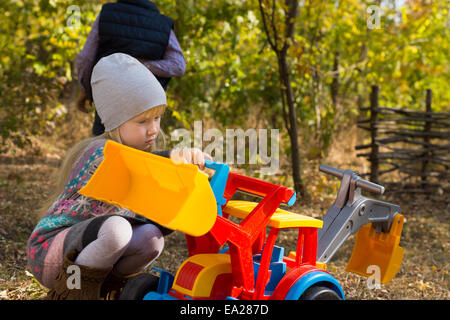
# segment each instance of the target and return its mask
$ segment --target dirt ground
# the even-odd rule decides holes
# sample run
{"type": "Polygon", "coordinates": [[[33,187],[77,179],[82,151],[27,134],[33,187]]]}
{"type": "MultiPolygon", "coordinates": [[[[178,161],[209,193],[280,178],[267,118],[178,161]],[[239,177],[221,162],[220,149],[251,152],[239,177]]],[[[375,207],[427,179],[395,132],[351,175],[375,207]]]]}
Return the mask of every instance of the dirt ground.
{"type": "MultiPolygon", "coordinates": [[[[342,285],[347,299],[449,299],[449,228],[450,198],[448,194],[431,196],[427,198],[423,196],[391,195],[387,192],[381,199],[400,205],[406,219],[400,244],[404,249],[404,258],[399,272],[391,282],[383,285],[378,289],[369,289],[367,278],[344,271],[352,250],[354,237],[350,237],[326,268],[342,285]]],[[[5,155],[0,156],[0,299],[43,299],[47,290],[38,283],[26,269],[26,242],[32,230],[39,219],[35,211],[39,206],[40,201],[51,193],[54,182],[53,177],[56,173],[65,149],[72,141],[73,136],[67,133],[69,138],[53,139],[48,137],[32,138],[36,146],[30,151],[12,151],[5,155]]],[[[327,178],[317,171],[318,160],[306,161],[303,167],[304,177],[311,199],[296,204],[290,211],[321,218],[333,202],[339,185],[337,179],[327,178]]],[[[184,234],[174,232],[166,238],[165,250],[153,266],[175,273],[178,267],[187,256],[184,234]]],[[[334,156],[325,158],[321,162],[340,168],[361,167],[353,155],[354,141],[346,141],[345,146],[340,146],[337,140],[334,152],[329,152],[334,156]]],[[[286,247],[288,251],[294,249],[296,233],[291,232],[282,232],[279,244],[286,247]]],[[[89,135],[89,128],[81,126],[78,131],[80,135],[89,135]]],[[[352,134],[352,140],[357,139],[357,134],[352,134]]]]}

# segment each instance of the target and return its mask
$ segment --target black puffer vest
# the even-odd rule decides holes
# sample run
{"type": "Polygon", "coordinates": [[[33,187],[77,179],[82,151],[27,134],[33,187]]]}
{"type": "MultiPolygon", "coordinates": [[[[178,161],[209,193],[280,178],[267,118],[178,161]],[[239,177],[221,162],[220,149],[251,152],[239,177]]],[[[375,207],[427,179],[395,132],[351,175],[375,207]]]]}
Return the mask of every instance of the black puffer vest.
{"type": "MultiPolygon", "coordinates": [[[[173,20],[166,16],[160,13],[156,5],[147,0],[120,0],[116,3],[108,3],[103,5],[100,13],[99,28],[99,44],[96,62],[102,58],[111,54],[119,52],[128,54],[136,58],[141,58],[147,60],[159,60],[163,58],[168,42],[171,30],[173,26],[173,20]]],[[[165,89],[169,79],[157,77],[165,89]]]]}

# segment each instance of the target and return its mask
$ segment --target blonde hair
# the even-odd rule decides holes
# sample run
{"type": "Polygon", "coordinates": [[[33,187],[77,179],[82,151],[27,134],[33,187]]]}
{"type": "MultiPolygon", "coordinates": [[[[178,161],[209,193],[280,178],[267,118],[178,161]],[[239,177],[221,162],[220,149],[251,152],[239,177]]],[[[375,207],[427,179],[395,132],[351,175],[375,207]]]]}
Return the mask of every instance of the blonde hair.
{"type": "MultiPolygon", "coordinates": [[[[56,178],[56,184],[54,192],[51,195],[42,205],[38,211],[40,216],[44,216],[50,207],[63,190],[71,174],[76,161],[89,144],[95,141],[105,139],[114,141],[123,144],[120,136],[119,127],[108,132],[106,132],[98,136],[85,139],[80,142],[70,149],[67,153],[58,171],[58,174],[56,178]]],[[[166,144],[166,138],[162,129],[160,129],[156,140],[147,151],[148,152],[154,151],[159,149],[165,148],[166,144]]],[[[144,112],[146,118],[161,116],[165,113],[165,105],[161,105],[152,108],[144,112]]]]}

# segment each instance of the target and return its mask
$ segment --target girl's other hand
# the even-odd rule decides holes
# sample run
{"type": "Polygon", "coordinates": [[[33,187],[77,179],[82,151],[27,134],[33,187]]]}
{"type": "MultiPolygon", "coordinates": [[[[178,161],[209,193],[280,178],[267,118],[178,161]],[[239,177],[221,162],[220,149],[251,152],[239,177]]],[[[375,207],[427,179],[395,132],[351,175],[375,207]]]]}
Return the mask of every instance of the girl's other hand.
{"type": "Polygon", "coordinates": [[[192,148],[184,147],[180,149],[174,149],[171,151],[170,158],[176,163],[181,163],[194,164],[198,165],[201,170],[205,170],[205,159],[213,160],[211,156],[203,152],[197,148],[192,148]]]}

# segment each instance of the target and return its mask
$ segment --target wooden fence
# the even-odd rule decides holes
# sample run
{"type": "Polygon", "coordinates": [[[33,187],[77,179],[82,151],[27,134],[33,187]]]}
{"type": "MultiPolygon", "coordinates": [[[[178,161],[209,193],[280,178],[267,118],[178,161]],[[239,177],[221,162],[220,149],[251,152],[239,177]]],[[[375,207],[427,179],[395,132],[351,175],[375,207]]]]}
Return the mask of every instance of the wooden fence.
{"type": "Polygon", "coordinates": [[[379,88],[372,85],[370,99],[370,107],[363,107],[359,110],[368,112],[368,118],[358,121],[358,127],[370,133],[370,144],[355,146],[356,150],[370,149],[368,153],[360,153],[357,157],[366,157],[370,163],[370,173],[361,174],[369,177],[371,181],[385,185],[390,192],[399,192],[422,193],[449,192],[450,140],[450,113],[432,112],[432,92],[429,88],[426,93],[425,111],[418,111],[402,108],[380,107],[378,97],[379,88]]]}

